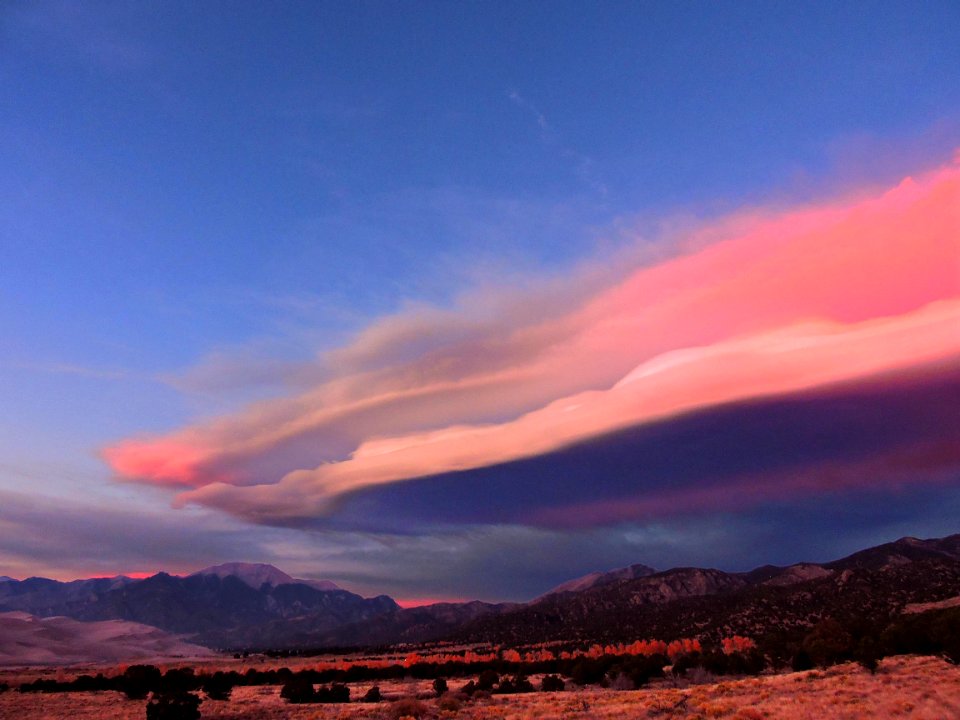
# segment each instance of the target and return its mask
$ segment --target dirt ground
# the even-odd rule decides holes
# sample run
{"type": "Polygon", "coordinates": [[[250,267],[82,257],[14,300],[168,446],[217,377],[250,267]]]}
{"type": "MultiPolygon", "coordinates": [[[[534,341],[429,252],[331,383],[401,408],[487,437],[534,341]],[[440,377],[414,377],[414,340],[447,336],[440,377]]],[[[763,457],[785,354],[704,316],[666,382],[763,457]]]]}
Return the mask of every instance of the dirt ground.
{"type": "MultiPolygon", "coordinates": [[[[680,686],[669,681],[640,690],[581,689],[562,692],[499,696],[464,703],[458,708],[439,709],[437,700],[424,700],[429,718],[457,718],[461,720],[538,720],[650,718],[758,720],[762,718],[804,720],[870,718],[910,718],[920,720],[960,720],[960,668],[935,657],[900,657],[885,659],[874,676],[853,663],[824,670],[680,686]]],[[[374,720],[398,720],[399,708],[389,701],[377,704],[321,705],[289,705],[279,698],[279,686],[236,687],[229,701],[204,700],[201,706],[202,717],[226,720],[289,719],[293,720],[367,718],[374,720]]],[[[145,717],[145,701],[129,701],[117,692],[45,694],[27,694],[10,691],[0,694],[0,720],[97,720],[109,718],[141,720],[145,717]]],[[[429,694],[429,682],[406,681],[380,684],[383,694],[396,699],[429,694]]],[[[357,699],[370,687],[371,683],[351,684],[351,696],[357,699]]],[[[2,673],[0,681],[11,682],[14,673],[2,673]]],[[[455,690],[463,681],[453,680],[449,685],[455,690]]]]}

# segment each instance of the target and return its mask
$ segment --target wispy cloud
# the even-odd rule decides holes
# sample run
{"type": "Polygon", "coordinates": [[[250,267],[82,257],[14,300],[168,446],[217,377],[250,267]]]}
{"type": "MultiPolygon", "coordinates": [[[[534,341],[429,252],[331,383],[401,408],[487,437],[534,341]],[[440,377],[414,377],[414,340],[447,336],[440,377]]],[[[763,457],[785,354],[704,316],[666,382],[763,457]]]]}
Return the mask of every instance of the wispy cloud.
{"type": "Polygon", "coordinates": [[[960,355],[960,271],[960,169],[948,166],[873,196],[772,212],[750,211],[707,224],[687,239],[698,250],[627,274],[609,273],[609,284],[580,288],[578,278],[531,292],[494,297],[453,312],[422,308],[375,323],[346,347],[326,354],[317,362],[325,374],[310,390],[164,436],[124,441],[103,451],[119,476],[153,483],[194,486],[180,501],[202,503],[266,523],[330,512],[336,498],[365,487],[493,464],[543,453],[617,429],[745,398],[780,394],[917,366],[960,355]]]}
{"type": "Polygon", "coordinates": [[[600,178],[595,161],[591,158],[561,142],[559,133],[551,126],[546,117],[535,105],[515,90],[511,90],[508,94],[508,98],[517,106],[532,115],[535,119],[540,131],[540,139],[544,145],[555,149],[561,157],[570,162],[577,177],[586,185],[603,197],[608,195],[608,187],[600,178]]]}
{"type": "Polygon", "coordinates": [[[142,377],[123,368],[109,368],[93,367],[76,364],[59,362],[37,363],[9,363],[8,367],[15,369],[44,374],[73,376],[88,379],[117,381],[122,380],[137,379],[142,377]]]}

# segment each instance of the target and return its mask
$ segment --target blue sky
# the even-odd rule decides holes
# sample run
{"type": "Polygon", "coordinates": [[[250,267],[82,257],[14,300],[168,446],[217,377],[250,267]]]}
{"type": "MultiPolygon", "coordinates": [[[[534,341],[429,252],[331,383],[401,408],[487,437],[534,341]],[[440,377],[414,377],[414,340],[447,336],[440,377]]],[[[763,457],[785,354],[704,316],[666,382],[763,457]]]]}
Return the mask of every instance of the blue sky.
{"type": "MultiPolygon", "coordinates": [[[[904,175],[947,163],[960,143],[960,47],[954,37],[960,18],[957,3],[514,3],[132,3],[11,2],[0,9],[0,202],[0,490],[97,524],[96,512],[142,515],[157,523],[156,538],[134,556],[106,543],[71,556],[75,538],[42,558],[20,540],[0,537],[0,574],[195,569],[189,555],[164,552],[162,538],[193,522],[210,529],[208,560],[265,559],[301,573],[333,574],[366,591],[517,598],[536,589],[506,575],[486,591],[463,584],[467,566],[450,560],[435,577],[390,575],[396,544],[463,539],[465,555],[483,555],[490,534],[557,533],[541,547],[572,542],[570,531],[537,529],[504,516],[440,530],[412,520],[401,541],[340,517],[305,530],[257,523],[214,507],[170,508],[170,489],[117,481],[98,453],[122,439],[158,435],[237,412],[253,400],[294,395],[312,384],[312,364],[388,316],[423,313],[427,307],[474,317],[477,300],[560,282],[559,296],[607,286],[631,267],[686,251],[683,229],[758,206],[772,211],[896,184],[904,175]]],[[[730,540],[729,556],[707,557],[691,539],[651,550],[622,540],[650,518],[614,528],[591,527],[616,549],[566,562],[555,554],[539,581],[546,584],[603,564],[703,561],[732,565],[750,561],[730,540]]],[[[734,538],[741,526],[776,525],[778,516],[751,508],[749,517],[698,519],[734,538]]],[[[920,510],[895,524],[917,534],[943,529],[920,510]]],[[[864,519],[856,538],[884,539],[890,520],[864,519]]],[[[783,540],[775,559],[786,561],[806,551],[783,540]]],[[[257,482],[277,482],[251,460],[257,482]]]]}

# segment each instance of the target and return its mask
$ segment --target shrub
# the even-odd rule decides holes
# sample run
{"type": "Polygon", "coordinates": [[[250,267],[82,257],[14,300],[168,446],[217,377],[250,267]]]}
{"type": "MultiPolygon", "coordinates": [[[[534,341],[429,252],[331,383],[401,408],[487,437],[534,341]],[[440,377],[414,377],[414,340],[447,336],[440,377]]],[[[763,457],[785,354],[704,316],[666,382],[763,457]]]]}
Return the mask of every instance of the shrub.
{"type": "Polygon", "coordinates": [[[185,692],[198,689],[200,683],[195,676],[193,668],[187,667],[183,668],[173,668],[169,670],[164,674],[161,686],[164,691],[169,692],[185,692]]]}
{"type": "Polygon", "coordinates": [[[286,700],[290,703],[299,704],[317,702],[317,697],[312,683],[304,677],[294,677],[284,684],[280,693],[280,697],[286,700]]]}
{"type": "Polygon", "coordinates": [[[674,662],[671,668],[672,673],[675,677],[684,676],[689,669],[700,666],[702,660],[699,654],[686,654],[677,658],[674,662]]]}
{"type": "Polygon", "coordinates": [[[476,685],[476,690],[492,691],[495,685],[497,685],[500,679],[498,674],[492,670],[484,670],[479,676],[476,685]]]}
{"type": "Polygon", "coordinates": [[[382,698],[380,690],[378,686],[373,686],[366,693],[361,700],[361,702],[373,703],[377,703],[381,702],[382,698]]]}
{"type": "Polygon", "coordinates": [[[144,699],[152,691],[157,690],[160,686],[162,676],[158,667],[150,665],[134,665],[127,668],[123,674],[118,679],[118,689],[130,699],[144,699]]]}
{"type": "Polygon", "coordinates": [[[7,692],[5,691],[9,690],[9,685],[6,683],[0,682],[0,693],[7,692]]]}
{"type": "Polygon", "coordinates": [[[433,682],[432,686],[434,691],[438,697],[442,695],[448,691],[448,686],[447,681],[443,678],[436,678],[433,682]]]}
{"type": "Polygon", "coordinates": [[[793,655],[791,662],[792,671],[804,671],[813,669],[814,664],[810,656],[807,651],[801,648],[793,655]]]}
{"type": "Polygon", "coordinates": [[[441,710],[455,713],[461,709],[462,702],[455,695],[448,694],[438,700],[438,708],[441,710]]]}
{"type": "Polygon", "coordinates": [[[204,679],[202,683],[202,688],[209,698],[213,700],[228,700],[232,692],[233,685],[227,675],[219,671],[204,679]]]}
{"type": "Polygon", "coordinates": [[[562,678],[555,675],[547,675],[542,678],[541,685],[541,690],[545,692],[550,692],[563,691],[565,688],[565,684],[562,678]]]}
{"type": "Polygon", "coordinates": [[[495,691],[499,694],[511,694],[531,692],[535,689],[527,678],[521,675],[518,675],[513,678],[503,678],[495,691]]]}
{"type": "Polygon", "coordinates": [[[606,670],[602,662],[589,659],[581,659],[576,663],[571,671],[571,680],[576,684],[581,686],[598,684],[602,684],[606,682],[606,670]]]}
{"type": "Polygon", "coordinates": [[[422,702],[413,698],[405,698],[392,703],[389,709],[389,717],[395,720],[405,717],[412,717],[419,720],[427,715],[428,711],[428,706],[422,702]]]}
{"type": "Polygon", "coordinates": [[[468,682],[461,688],[460,692],[468,696],[472,696],[477,691],[477,687],[475,682],[472,680],[468,682]]]}
{"type": "Polygon", "coordinates": [[[146,706],[146,720],[199,720],[201,716],[199,709],[202,700],[196,694],[174,691],[161,694],[155,693],[146,706]]]}
{"type": "Polygon", "coordinates": [[[852,651],[852,639],[849,633],[835,620],[828,618],[818,622],[803,639],[802,646],[814,663],[821,666],[826,666],[834,664],[848,658],[852,651]]]}
{"type": "Polygon", "coordinates": [[[854,654],[854,658],[858,663],[872,674],[876,673],[879,662],[879,649],[876,642],[872,638],[866,637],[861,639],[854,654]]]}
{"type": "Polygon", "coordinates": [[[350,700],[350,689],[344,684],[335,683],[328,687],[321,687],[315,694],[315,702],[326,703],[348,703],[350,700]]]}

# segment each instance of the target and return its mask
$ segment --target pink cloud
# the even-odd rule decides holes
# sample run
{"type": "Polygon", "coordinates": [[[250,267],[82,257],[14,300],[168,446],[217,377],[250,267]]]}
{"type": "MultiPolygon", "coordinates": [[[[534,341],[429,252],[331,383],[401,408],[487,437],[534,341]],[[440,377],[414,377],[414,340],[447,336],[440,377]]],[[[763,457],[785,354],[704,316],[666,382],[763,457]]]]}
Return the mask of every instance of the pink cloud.
{"type": "Polygon", "coordinates": [[[237,414],[155,438],[127,440],[105,449],[104,456],[121,478],[195,487],[180,498],[260,519],[327,513],[337,497],[364,487],[534,455],[625,426],[738,399],[789,392],[942,360],[960,353],[960,168],[951,166],[902,183],[888,191],[858,199],[774,212],[743,213],[702,227],[686,240],[692,252],[633,272],[587,293],[571,279],[571,300],[550,303],[560,288],[490,299],[459,312],[421,309],[374,324],[351,345],[321,359],[326,378],[295,396],[253,405],[237,414]]]}

